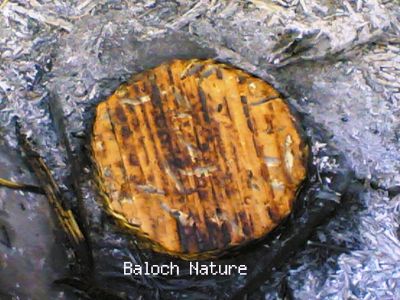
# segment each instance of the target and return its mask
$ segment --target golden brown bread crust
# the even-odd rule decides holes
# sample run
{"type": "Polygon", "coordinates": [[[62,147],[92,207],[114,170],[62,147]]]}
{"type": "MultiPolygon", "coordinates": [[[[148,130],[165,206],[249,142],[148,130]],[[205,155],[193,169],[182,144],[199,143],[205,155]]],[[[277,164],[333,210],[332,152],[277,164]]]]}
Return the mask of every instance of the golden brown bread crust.
{"type": "Polygon", "coordinates": [[[155,250],[188,259],[205,257],[222,253],[227,249],[264,236],[289,214],[297,191],[306,174],[307,147],[302,140],[288,106],[270,85],[240,70],[209,60],[174,60],[133,77],[129,83],[121,85],[114,94],[97,106],[91,145],[101,187],[105,196],[107,210],[124,225],[151,242],[155,250]]]}

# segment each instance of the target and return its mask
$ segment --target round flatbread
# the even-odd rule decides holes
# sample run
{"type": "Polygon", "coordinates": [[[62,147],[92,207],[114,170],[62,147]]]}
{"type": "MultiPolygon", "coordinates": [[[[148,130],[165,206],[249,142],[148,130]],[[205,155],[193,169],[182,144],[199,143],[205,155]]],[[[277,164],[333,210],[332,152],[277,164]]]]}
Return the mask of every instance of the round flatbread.
{"type": "Polygon", "coordinates": [[[91,146],[98,175],[99,184],[104,195],[106,208],[121,224],[147,240],[154,250],[189,259],[207,258],[221,254],[231,248],[262,237],[276,227],[290,212],[298,189],[306,175],[307,147],[298,131],[296,121],[286,103],[275,89],[265,82],[241,70],[210,60],[175,60],[134,76],[129,82],[120,86],[107,100],[100,103],[96,109],[91,146]]]}

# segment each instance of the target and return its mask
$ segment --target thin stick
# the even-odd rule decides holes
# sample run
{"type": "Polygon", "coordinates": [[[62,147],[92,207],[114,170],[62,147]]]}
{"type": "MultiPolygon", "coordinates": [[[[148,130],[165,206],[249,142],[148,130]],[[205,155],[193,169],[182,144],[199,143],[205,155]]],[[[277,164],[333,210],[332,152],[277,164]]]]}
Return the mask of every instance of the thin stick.
{"type": "Polygon", "coordinates": [[[22,190],[34,193],[40,194],[44,194],[44,190],[40,187],[32,185],[16,182],[8,180],[9,179],[0,178],[0,186],[1,186],[12,189],[18,190],[22,190]]]}
{"type": "Polygon", "coordinates": [[[4,8],[9,1],[10,0],[4,0],[0,5],[0,10],[4,8]]]}
{"type": "Polygon", "coordinates": [[[20,147],[26,155],[28,164],[35,174],[37,178],[41,183],[45,194],[54,212],[74,251],[79,264],[83,266],[82,270],[84,273],[91,269],[92,265],[92,258],[85,238],[70,209],[66,208],[59,188],[46,164],[42,158],[34,149],[31,143],[26,136],[21,130],[19,123],[17,121],[16,126],[16,132],[20,147]]]}

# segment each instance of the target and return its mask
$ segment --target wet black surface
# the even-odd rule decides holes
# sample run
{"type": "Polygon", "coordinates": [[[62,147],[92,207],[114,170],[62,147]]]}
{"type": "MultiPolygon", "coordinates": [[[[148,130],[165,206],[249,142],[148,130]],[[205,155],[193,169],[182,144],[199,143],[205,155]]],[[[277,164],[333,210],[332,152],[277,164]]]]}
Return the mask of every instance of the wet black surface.
{"type": "MultiPolygon", "coordinates": [[[[55,222],[47,201],[44,196],[27,192],[14,191],[0,186],[0,293],[1,299],[18,299],[17,295],[21,299],[27,299],[33,296],[43,299],[65,299],[69,295],[68,299],[74,299],[72,294],[59,287],[53,286],[53,281],[67,274],[69,264],[64,246],[64,242],[55,222]]],[[[0,145],[0,177],[18,180],[37,185],[36,181],[29,172],[18,154],[11,151],[8,146],[0,145]]]]}

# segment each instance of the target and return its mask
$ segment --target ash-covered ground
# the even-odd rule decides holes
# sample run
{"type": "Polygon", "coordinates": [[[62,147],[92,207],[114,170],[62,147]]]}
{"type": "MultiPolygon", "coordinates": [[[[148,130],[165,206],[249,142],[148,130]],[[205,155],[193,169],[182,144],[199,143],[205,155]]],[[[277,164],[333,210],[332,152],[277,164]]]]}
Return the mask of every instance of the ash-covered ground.
{"type": "MultiPolygon", "coordinates": [[[[1,137],[0,176],[22,181],[34,181],[13,152],[17,151],[12,117],[19,116],[24,128],[38,143],[38,147],[62,187],[70,171],[65,148],[59,137],[58,118],[64,118],[72,149],[77,146],[85,127],[85,111],[92,105],[103,99],[132,74],[173,57],[212,57],[232,64],[271,82],[298,109],[314,118],[316,123],[329,130],[338,149],[345,153],[363,188],[326,224],[319,228],[306,246],[262,287],[266,299],[275,299],[277,295],[292,294],[294,299],[400,299],[400,244],[399,240],[400,186],[400,2],[393,1],[358,0],[354,1],[264,0],[236,1],[80,1],[2,1],[0,12],[0,132],[1,137]]],[[[37,299],[47,294],[51,298],[74,299],[59,288],[54,288],[50,282],[66,270],[62,266],[56,267],[55,261],[62,261],[63,250],[54,246],[58,241],[50,231],[54,226],[43,197],[2,189],[0,196],[0,295],[37,299]]]]}

